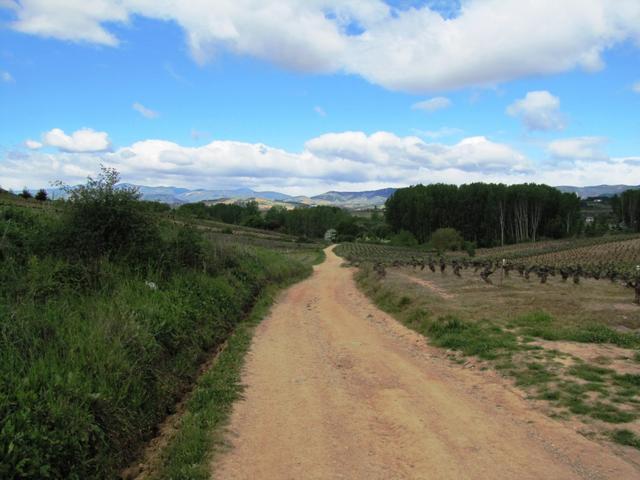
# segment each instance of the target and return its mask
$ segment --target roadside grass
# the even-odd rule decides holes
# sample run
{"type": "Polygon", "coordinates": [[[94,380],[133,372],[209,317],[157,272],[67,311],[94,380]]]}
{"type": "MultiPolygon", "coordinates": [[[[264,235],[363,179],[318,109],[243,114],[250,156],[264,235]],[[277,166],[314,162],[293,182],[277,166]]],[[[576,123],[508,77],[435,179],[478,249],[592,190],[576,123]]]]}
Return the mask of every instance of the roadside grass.
{"type": "MultiPolygon", "coordinates": [[[[119,254],[78,257],[67,251],[67,244],[56,239],[67,230],[61,218],[43,209],[29,209],[13,205],[0,207],[0,329],[0,479],[91,479],[116,478],[118,472],[139,454],[146,441],[157,433],[157,427],[191,387],[203,362],[219,349],[269,288],[311,273],[311,266],[270,250],[244,245],[225,245],[206,241],[190,228],[162,223],[142,245],[153,250],[127,254],[128,250],[118,250],[119,254]]],[[[140,205],[131,201],[131,211],[143,215],[140,205]]],[[[308,248],[310,262],[319,259],[318,252],[308,248]]]]}
{"type": "MultiPolygon", "coordinates": [[[[211,461],[216,452],[222,449],[224,445],[223,433],[232,411],[233,404],[242,397],[241,372],[245,357],[250,347],[254,329],[266,315],[273,302],[275,294],[286,285],[278,287],[270,287],[260,297],[247,319],[239,324],[210,369],[199,378],[187,402],[185,411],[179,420],[178,429],[160,456],[160,464],[152,467],[151,473],[147,478],[154,480],[202,480],[211,478],[211,461]]],[[[287,285],[302,279],[294,278],[287,285]]]]}
{"type": "Polygon", "coordinates": [[[613,441],[619,444],[633,447],[640,450],[640,436],[631,431],[627,429],[618,429],[611,432],[611,437],[613,441]]]}
{"type": "MultiPolygon", "coordinates": [[[[610,424],[628,423],[640,418],[640,375],[629,373],[619,374],[610,366],[612,359],[597,358],[591,363],[560,351],[530,344],[538,339],[599,344],[606,343],[625,348],[640,348],[640,335],[619,332],[607,325],[591,321],[580,324],[535,308],[506,317],[503,311],[495,317],[485,315],[490,306],[484,305],[479,314],[463,304],[464,300],[435,300],[436,294],[424,295],[424,291],[411,284],[403,283],[391,274],[381,279],[368,265],[362,265],[356,276],[357,284],[380,308],[395,316],[400,322],[427,337],[431,344],[457,352],[457,356],[449,356],[458,363],[463,363],[459,356],[475,356],[514,381],[516,385],[530,392],[532,398],[547,402],[553,416],[564,417],[569,414],[610,424]]],[[[503,303],[492,306],[499,311],[503,303]]],[[[640,354],[636,352],[634,357],[637,362],[640,354]]],[[[627,439],[628,434],[618,434],[627,439]]]]}

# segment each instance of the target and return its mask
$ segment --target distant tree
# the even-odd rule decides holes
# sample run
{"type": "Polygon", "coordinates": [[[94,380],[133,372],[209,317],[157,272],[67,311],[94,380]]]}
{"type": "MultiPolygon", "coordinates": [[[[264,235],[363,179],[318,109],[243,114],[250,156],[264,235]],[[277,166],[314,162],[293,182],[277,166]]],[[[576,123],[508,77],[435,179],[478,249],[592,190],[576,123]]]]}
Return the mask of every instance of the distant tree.
{"type": "Polygon", "coordinates": [[[264,218],[265,222],[265,227],[270,230],[278,230],[283,228],[286,221],[287,209],[282,206],[272,206],[266,213],[264,218]]]}
{"type": "Polygon", "coordinates": [[[452,228],[440,228],[434,232],[430,240],[432,247],[439,251],[456,250],[462,249],[464,245],[464,241],[460,233],[456,230],[452,228]]]}
{"type": "Polygon", "coordinates": [[[19,195],[21,197],[25,199],[30,199],[34,196],[27,190],[26,186],[19,195]]]}
{"type": "Polygon", "coordinates": [[[48,199],[48,195],[46,190],[44,189],[39,189],[35,196],[36,201],[37,200],[43,202],[47,200],[48,199]]]}

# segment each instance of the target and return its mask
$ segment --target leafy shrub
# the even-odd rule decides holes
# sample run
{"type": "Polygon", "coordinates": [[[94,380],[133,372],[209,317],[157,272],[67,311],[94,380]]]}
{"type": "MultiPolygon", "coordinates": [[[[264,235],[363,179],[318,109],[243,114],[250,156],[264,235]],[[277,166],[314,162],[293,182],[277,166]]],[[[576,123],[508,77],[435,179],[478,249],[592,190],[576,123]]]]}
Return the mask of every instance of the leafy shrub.
{"type": "Polygon", "coordinates": [[[69,197],[63,218],[62,236],[61,240],[67,247],[70,254],[75,255],[84,260],[95,260],[102,257],[111,258],[120,258],[127,257],[129,261],[140,262],[152,255],[159,253],[159,232],[153,218],[146,214],[139,201],[141,194],[134,188],[116,188],[120,176],[117,171],[104,167],[96,179],[90,177],[85,185],[68,189],[69,197]]]}
{"type": "Polygon", "coordinates": [[[25,199],[30,199],[34,196],[26,189],[25,187],[19,195],[21,197],[25,199]]]}
{"type": "Polygon", "coordinates": [[[409,247],[418,245],[418,242],[414,235],[410,232],[405,230],[401,230],[400,232],[392,236],[390,240],[390,244],[394,246],[405,246],[409,247]]]}
{"type": "Polygon", "coordinates": [[[446,251],[451,250],[456,251],[462,249],[464,242],[461,234],[456,230],[452,228],[439,228],[432,234],[430,242],[433,248],[439,251],[446,251]]]}
{"type": "Polygon", "coordinates": [[[202,261],[204,257],[203,240],[202,235],[194,227],[185,226],[180,228],[172,245],[174,252],[174,260],[179,266],[194,267],[198,267],[202,265],[202,261]]]}

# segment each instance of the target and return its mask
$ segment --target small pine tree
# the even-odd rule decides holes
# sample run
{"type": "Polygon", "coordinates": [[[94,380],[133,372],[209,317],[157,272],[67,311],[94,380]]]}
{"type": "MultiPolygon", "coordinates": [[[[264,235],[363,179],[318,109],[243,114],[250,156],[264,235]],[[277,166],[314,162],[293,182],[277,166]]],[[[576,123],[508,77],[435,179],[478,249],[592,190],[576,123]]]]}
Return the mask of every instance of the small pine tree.
{"type": "Polygon", "coordinates": [[[39,189],[35,196],[36,201],[37,200],[43,202],[48,200],[48,195],[46,190],[44,189],[39,189]]]}
{"type": "Polygon", "coordinates": [[[31,193],[28,191],[26,187],[25,187],[19,195],[21,197],[25,199],[29,199],[33,197],[31,193]]]}

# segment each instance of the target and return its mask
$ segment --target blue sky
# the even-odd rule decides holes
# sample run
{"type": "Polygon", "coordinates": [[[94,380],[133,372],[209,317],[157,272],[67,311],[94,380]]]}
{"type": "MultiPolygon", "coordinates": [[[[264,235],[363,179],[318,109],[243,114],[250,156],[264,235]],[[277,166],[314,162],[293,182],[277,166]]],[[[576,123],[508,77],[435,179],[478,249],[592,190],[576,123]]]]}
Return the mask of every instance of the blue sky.
{"type": "Polygon", "coordinates": [[[253,187],[312,194],[329,189],[362,189],[436,181],[543,181],[554,184],[640,183],[640,10],[632,0],[612,22],[589,35],[589,27],[603,23],[583,10],[610,10],[606,1],[587,0],[562,24],[554,24],[532,37],[536,15],[557,15],[551,2],[539,1],[535,12],[522,12],[514,0],[468,0],[461,11],[460,2],[370,1],[341,12],[340,2],[318,2],[318,8],[292,0],[284,19],[280,10],[252,18],[250,0],[202,22],[198,8],[167,12],[136,6],[113,16],[109,1],[99,1],[105,8],[89,12],[83,2],[68,1],[62,12],[56,2],[2,1],[0,7],[0,185],[13,188],[45,186],[49,180],[79,181],[105,163],[117,167],[127,182],[194,187],[253,187]],[[483,4],[494,3],[514,16],[504,30],[488,24],[483,4]],[[475,32],[448,51],[447,43],[438,41],[463,20],[465,31],[475,32]],[[319,12],[323,14],[297,31],[298,20],[319,12]],[[361,40],[370,35],[365,50],[361,40]],[[496,39],[483,45],[478,39],[496,39]]]}

